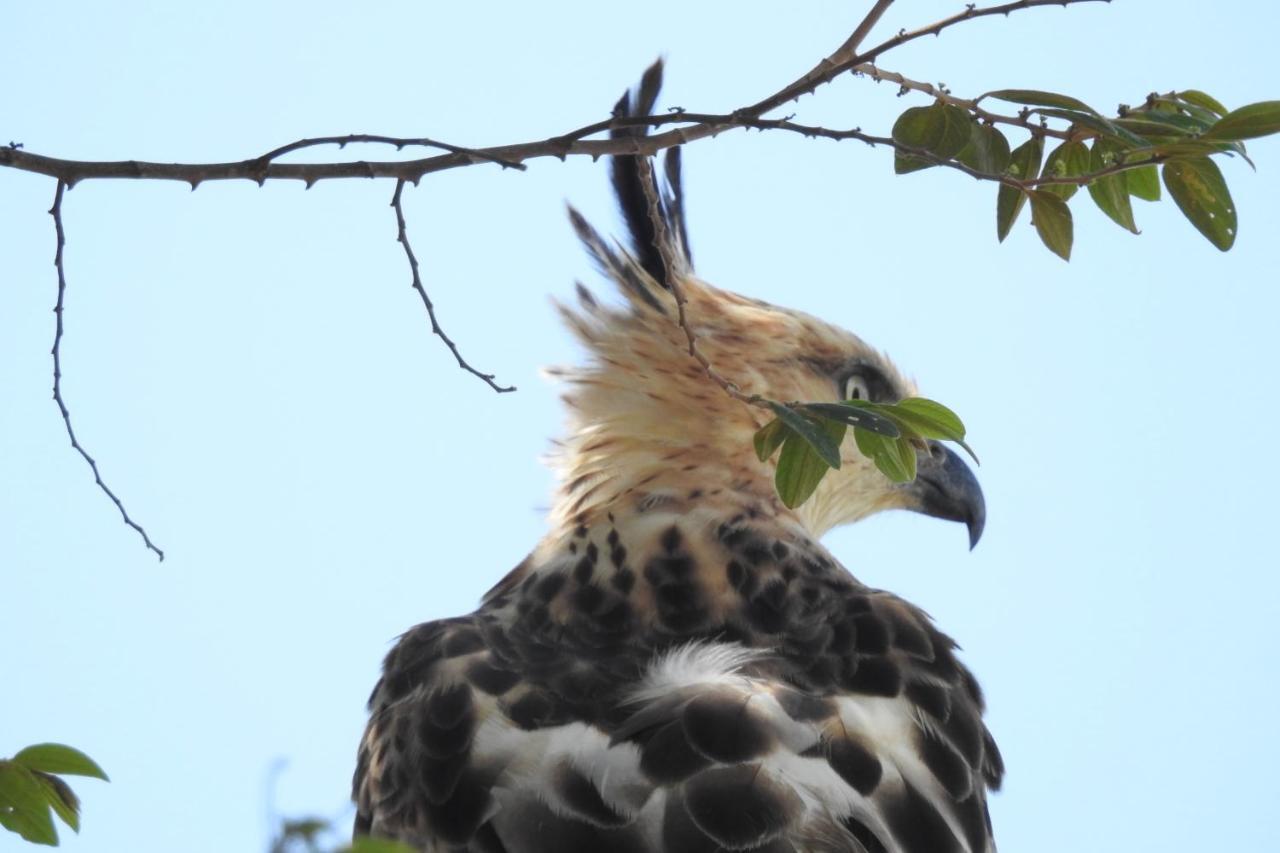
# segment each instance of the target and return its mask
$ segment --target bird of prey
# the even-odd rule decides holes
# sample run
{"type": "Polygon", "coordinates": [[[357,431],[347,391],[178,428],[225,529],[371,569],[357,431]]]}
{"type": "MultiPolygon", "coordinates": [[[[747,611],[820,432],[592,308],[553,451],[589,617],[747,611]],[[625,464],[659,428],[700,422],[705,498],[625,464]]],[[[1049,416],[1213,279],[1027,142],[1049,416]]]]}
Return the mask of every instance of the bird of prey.
{"type": "MultiPolygon", "coordinates": [[[[395,839],[431,853],[712,853],[717,850],[778,853],[990,853],[995,850],[986,799],[1004,774],[1000,754],[982,719],[983,697],[975,677],[956,659],[955,645],[919,607],[857,581],[819,542],[825,531],[892,507],[963,522],[976,542],[986,518],[982,493],[969,468],[936,441],[920,450],[915,482],[895,485],[851,446],[805,505],[788,510],[773,491],[774,462],[760,462],[751,447],[762,413],[727,395],[690,352],[671,285],[678,284],[699,349],[720,375],[743,391],[777,400],[898,400],[915,391],[887,358],[849,332],[814,317],[714,288],[694,276],[686,237],[678,149],[671,150],[659,182],[649,162],[630,155],[612,159],[612,179],[631,236],[628,248],[605,240],[573,209],[570,220],[598,264],[626,300],[611,308],[579,285],[579,306],[560,310],[590,355],[586,366],[563,372],[571,428],[560,449],[561,480],[547,536],[466,615],[418,625],[403,635],[384,660],[355,770],[356,834],[395,839]]],[[[616,115],[651,115],[661,80],[660,62],[617,104],[616,115]]]]}

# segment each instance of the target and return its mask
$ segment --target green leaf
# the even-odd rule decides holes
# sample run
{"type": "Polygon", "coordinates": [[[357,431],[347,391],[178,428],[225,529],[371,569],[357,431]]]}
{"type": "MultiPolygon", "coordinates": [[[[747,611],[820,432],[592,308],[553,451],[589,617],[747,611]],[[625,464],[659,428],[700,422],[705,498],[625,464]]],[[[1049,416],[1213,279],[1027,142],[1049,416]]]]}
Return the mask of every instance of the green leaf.
{"type": "Polygon", "coordinates": [[[55,776],[36,772],[37,779],[46,790],[47,800],[49,804],[60,819],[75,832],[79,833],[79,800],[69,786],[62,780],[55,776]]]}
{"type": "Polygon", "coordinates": [[[1176,93],[1177,97],[1189,103],[1217,114],[1222,117],[1229,112],[1226,107],[1209,95],[1199,90],[1186,90],[1176,93]]]}
{"type": "MultiPolygon", "coordinates": [[[[1135,234],[1140,233],[1134,220],[1125,171],[1095,179],[1087,187],[1091,197],[1099,209],[1115,222],[1135,234]]],[[[1097,172],[1116,164],[1116,155],[1120,150],[1118,145],[1110,139],[1099,137],[1094,143],[1090,156],[1089,171],[1097,172]]]]}
{"type": "Polygon", "coordinates": [[[58,840],[50,808],[49,795],[32,770],[13,761],[0,761],[0,813],[4,818],[3,823],[6,828],[32,843],[57,846],[58,840]]]}
{"type": "Polygon", "coordinates": [[[1156,167],[1152,165],[1125,170],[1122,174],[1125,179],[1125,184],[1130,195],[1146,201],[1159,201],[1161,197],[1160,183],[1156,167]]]}
{"type": "Polygon", "coordinates": [[[860,427],[892,437],[899,436],[899,430],[892,420],[880,414],[877,405],[858,400],[852,400],[839,403],[806,403],[799,407],[820,417],[844,423],[850,426],[860,427]]]}
{"type": "MultiPolygon", "coordinates": [[[[785,405],[771,401],[766,401],[769,406],[788,428],[816,451],[820,458],[831,468],[839,469],[841,465],[841,457],[838,439],[833,442],[825,425],[829,422],[812,419],[785,405]]],[[[841,423],[840,439],[842,439],[844,427],[841,423]]],[[[793,436],[787,436],[784,441],[792,440],[793,436]]]]}
{"type": "Polygon", "coordinates": [[[781,444],[789,432],[781,420],[775,418],[755,433],[753,437],[753,442],[757,456],[761,462],[767,461],[781,444]]]}
{"type": "MultiPolygon", "coordinates": [[[[911,108],[902,113],[895,122],[891,136],[896,143],[912,148],[924,150],[943,160],[951,159],[964,148],[970,137],[970,126],[974,123],[968,112],[957,107],[936,101],[932,106],[911,108]]],[[[934,161],[898,151],[895,155],[895,173],[904,174],[934,165],[934,161]]]]}
{"type": "Polygon", "coordinates": [[[907,420],[919,435],[926,438],[940,438],[959,442],[965,438],[966,431],[963,422],[952,410],[942,404],[927,398],[917,397],[910,397],[900,401],[892,407],[896,416],[907,420]]]}
{"type": "Polygon", "coordinates": [[[354,840],[350,846],[343,849],[343,853],[415,853],[414,849],[401,842],[383,838],[376,838],[363,836],[354,840]]]}
{"type": "Polygon", "coordinates": [[[1114,138],[1132,147],[1145,147],[1149,145],[1148,141],[1125,128],[1119,126],[1109,120],[1095,114],[1068,110],[1048,109],[1042,108],[1034,111],[1042,115],[1063,119],[1071,122],[1073,126],[1081,126],[1092,130],[1102,135],[1114,138]]]}
{"type": "Polygon", "coordinates": [[[1280,101],[1264,101],[1244,106],[1227,114],[1205,132],[1202,138],[1212,140],[1235,141],[1260,137],[1280,132],[1280,101]]]}
{"type": "Polygon", "coordinates": [[[978,100],[988,97],[992,97],[1004,101],[1035,107],[1056,107],[1096,114],[1096,111],[1083,102],[1072,97],[1055,93],[1034,90],[1014,89],[992,91],[980,96],[978,100]]]}
{"type": "MultiPolygon", "coordinates": [[[[1033,136],[1012,152],[1010,163],[1004,174],[1022,180],[1028,180],[1038,175],[1043,154],[1043,140],[1033,136]]],[[[1026,195],[1022,190],[1002,183],[999,188],[997,202],[997,235],[1001,243],[1006,238],[1012,227],[1026,200],[1026,195]]]]}
{"type": "Polygon", "coordinates": [[[1008,168],[1011,157],[1009,144],[1005,136],[994,126],[972,122],[969,143],[955,156],[958,161],[982,173],[992,175],[1001,175],[1008,168]]]}
{"type": "MultiPolygon", "coordinates": [[[[1082,141],[1067,141],[1058,146],[1046,158],[1041,177],[1075,177],[1086,174],[1090,171],[1090,152],[1082,141]]],[[[1078,185],[1070,184],[1046,184],[1038,188],[1056,195],[1065,201],[1071,198],[1078,190],[1078,185]]]]}
{"type": "Polygon", "coordinates": [[[1234,242],[1237,226],[1237,216],[1226,182],[1216,164],[1206,156],[1192,159],[1170,161],[1164,164],[1162,172],[1164,184],[1182,212],[1192,223],[1214,246],[1223,251],[1229,250],[1234,242]]]}
{"type": "Polygon", "coordinates": [[[1131,112],[1127,117],[1112,120],[1115,125],[1145,136],[1186,136],[1203,132],[1211,123],[1191,116],[1178,113],[1154,111],[1131,112]]]}
{"type": "Polygon", "coordinates": [[[891,411],[886,413],[895,419],[903,428],[904,437],[912,437],[909,432],[921,438],[949,440],[959,445],[978,463],[978,456],[965,441],[966,430],[959,416],[942,404],[926,398],[910,397],[888,407],[891,411]]]}
{"type": "Polygon", "coordinates": [[[1042,190],[1033,190],[1028,193],[1031,204],[1034,224],[1043,243],[1052,251],[1069,262],[1073,239],[1073,225],[1072,216],[1066,202],[1056,195],[1042,190]]]}
{"type": "MultiPolygon", "coordinates": [[[[821,480],[832,467],[818,454],[813,445],[796,433],[791,433],[783,443],[775,475],[775,487],[784,505],[790,508],[798,507],[810,498],[821,480]]],[[[838,446],[843,439],[846,429],[845,425],[829,421],[821,421],[821,427],[829,441],[838,446]]]]}
{"type": "Polygon", "coordinates": [[[861,429],[855,429],[855,442],[860,452],[872,460],[879,470],[894,482],[903,483],[913,481],[916,475],[916,451],[907,438],[893,439],[861,429]]]}
{"type": "Polygon", "coordinates": [[[107,775],[95,762],[82,752],[68,746],[52,743],[47,743],[27,747],[14,756],[13,761],[30,769],[52,774],[86,776],[108,781],[107,775]]]}
{"type": "Polygon", "coordinates": [[[1205,157],[1220,153],[1235,154],[1240,156],[1253,167],[1253,162],[1248,156],[1244,143],[1237,141],[1216,141],[1193,138],[1186,138],[1179,140],[1161,143],[1150,149],[1153,154],[1167,160],[1205,157]]]}

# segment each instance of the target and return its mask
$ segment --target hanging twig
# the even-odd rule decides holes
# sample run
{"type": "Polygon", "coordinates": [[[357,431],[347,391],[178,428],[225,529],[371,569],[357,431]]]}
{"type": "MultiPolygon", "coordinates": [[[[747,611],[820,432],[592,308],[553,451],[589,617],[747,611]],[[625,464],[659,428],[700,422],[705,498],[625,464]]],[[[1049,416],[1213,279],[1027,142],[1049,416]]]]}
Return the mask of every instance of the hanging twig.
{"type": "Polygon", "coordinates": [[[412,287],[419,295],[428,313],[433,333],[441,339],[453,354],[460,368],[478,377],[499,393],[510,392],[516,390],[514,386],[501,386],[494,381],[494,375],[481,372],[468,363],[461,354],[456,344],[445,332],[438,322],[433,303],[426,291],[420,275],[419,263],[408,239],[402,204],[402,194],[406,181],[402,179],[397,181],[391,204],[395,211],[397,223],[397,239],[401,244],[408,260],[412,275],[412,287]]]}
{"type": "Polygon", "coordinates": [[[54,340],[51,351],[53,362],[53,397],[58,407],[72,446],[80,454],[90,467],[97,485],[111,500],[120,512],[124,522],[141,536],[147,548],[156,553],[160,561],[164,561],[164,552],[153,543],[144,528],[131,518],[121,500],[103,480],[96,462],[80,444],[72,426],[69,410],[65,403],[61,388],[61,345],[64,333],[64,314],[66,283],[64,260],[65,232],[61,212],[61,207],[66,184],[58,181],[53,204],[49,212],[54,221],[56,238],[55,265],[57,273],[57,297],[54,311],[56,319],[54,340]]]}

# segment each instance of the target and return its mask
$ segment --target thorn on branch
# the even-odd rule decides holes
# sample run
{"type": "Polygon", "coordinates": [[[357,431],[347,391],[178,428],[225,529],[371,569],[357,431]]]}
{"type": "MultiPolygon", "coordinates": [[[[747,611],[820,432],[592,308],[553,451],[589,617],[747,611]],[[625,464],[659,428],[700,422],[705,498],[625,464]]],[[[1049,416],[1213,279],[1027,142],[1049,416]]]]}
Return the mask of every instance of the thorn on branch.
{"type": "Polygon", "coordinates": [[[498,393],[514,392],[516,387],[498,385],[494,380],[494,374],[486,374],[474,368],[464,359],[455,343],[445,332],[438,322],[433,303],[426,291],[420,275],[419,263],[408,239],[407,230],[402,204],[402,194],[406,183],[406,179],[398,179],[390,206],[394,208],[397,224],[397,239],[403,248],[410,267],[412,278],[411,286],[419,295],[428,313],[433,333],[441,339],[453,354],[460,368],[474,375],[482,380],[498,393]]]}
{"type": "Polygon", "coordinates": [[[63,259],[65,242],[65,232],[61,212],[64,190],[69,188],[69,183],[59,179],[52,208],[48,211],[54,220],[56,241],[54,264],[57,272],[57,296],[54,311],[56,319],[54,340],[51,351],[53,362],[53,398],[58,407],[72,446],[89,465],[97,485],[111,500],[120,512],[124,522],[141,536],[147,548],[157,554],[159,560],[164,561],[164,552],[151,541],[146,531],[130,517],[123,503],[102,479],[96,462],[80,444],[73,430],[69,410],[65,403],[61,389],[61,345],[64,333],[63,317],[65,308],[66,277],[63,259]]]}

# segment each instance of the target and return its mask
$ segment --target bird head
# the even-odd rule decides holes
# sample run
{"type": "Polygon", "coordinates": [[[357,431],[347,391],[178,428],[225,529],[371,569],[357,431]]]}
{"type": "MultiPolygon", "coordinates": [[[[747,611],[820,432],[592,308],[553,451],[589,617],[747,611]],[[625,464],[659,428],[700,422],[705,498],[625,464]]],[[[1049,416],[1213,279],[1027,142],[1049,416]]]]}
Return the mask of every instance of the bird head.
{"type": "MultiPolygon", "coordinates": [[[[918,451],[918,475],[913,483],[893,483],[847,439],[842,446],[842,466],[824,477],[811,499],[791,511],[773,493],[774,459],[761,462],[753,452],[752,435],[773,417],[770,410],[746,404],[725,390],[726,383],[744,395],[786,402],[830,402],[857,399],[888,403],[915,395],[916,389],[884,354],[843,328],[810,315],[716,288],[694,275],[686,234],[678,147],[667,152],[661,181],[649,162],[633,156],[612,158],[612,179],[631,238],[629,248],[605,241],[572,207],[569,219],[600,268],[626,298],[623,305],[606,305],[579,284],[577,307],[559,306],[568,325],[590,353],[585,367],[552,371],[568,383],[569,431],[559,453],[563,479],[555,513],[566,524],[634,502],[659,499],[746,502],[780,516],[790,514],[815,537],[838,525],[853,522],[885,509],[906,509],[967,524],[972,546],[981,534],[986,512],[981,490],[967,465],[950,449],[932,440],[918,451]]],[[[646,73],[637,92],[624,95],[614,115],[651,115],[661,80],[661,62],[646,73]]],[[[642,128],[615,130],[615,136],[643,134],[642,128]]]]}

